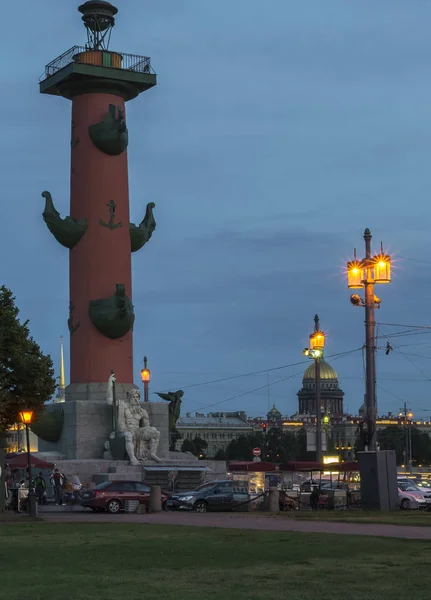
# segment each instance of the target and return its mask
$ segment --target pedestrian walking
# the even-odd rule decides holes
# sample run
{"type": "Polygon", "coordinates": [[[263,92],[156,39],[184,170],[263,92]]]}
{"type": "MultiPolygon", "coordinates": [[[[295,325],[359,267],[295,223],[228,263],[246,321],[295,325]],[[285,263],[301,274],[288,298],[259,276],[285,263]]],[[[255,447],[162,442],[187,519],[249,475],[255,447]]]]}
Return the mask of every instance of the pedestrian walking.
{"type": "Polygon", "coordinates": [[[64,475],[56,468],[51,476],[50,481],[54,488],[55,501],[57,505],[63,505],[63,490],[65,479],[64,475]]]}
{"type": "Polygon", "coordinates": [[[45,499],[46,485],[42,472],[39,472],[35,479],[33,484],[35,489],[35,492],[39,505],[45,503],[45,499]]]}
{"type": "Polygon", "coordinates": [[[310,496],[310,505],[312,510],[318,510],[319,505],[320,489],[317,487],[313,487],[310,496]]]}

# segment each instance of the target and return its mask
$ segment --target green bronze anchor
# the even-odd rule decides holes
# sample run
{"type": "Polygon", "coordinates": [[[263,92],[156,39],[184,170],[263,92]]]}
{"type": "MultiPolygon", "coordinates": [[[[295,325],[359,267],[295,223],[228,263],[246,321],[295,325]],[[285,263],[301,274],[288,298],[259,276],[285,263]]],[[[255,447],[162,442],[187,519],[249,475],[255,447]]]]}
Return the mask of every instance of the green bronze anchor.
{"type": "Polygon", "coordinates": [[[71,148],[74,149],[75,147],[79,142],[80,141],[79,138],[75,138],[74,136],[75,124],[76,123],[72,122],[71,142],[71,148]]]}
{"type": "Polygon", "coordinates": [[[69,306],[68,328],[71,335],[80,327],[80,323],[79,321],[74,324],[73,321],[73,312],[75,308],[75,307],[72,301],[69,306]]]}
{"type": "Polygon", "coordinates": [[[114,223],[115,217],[116,204],[112,199],[107,205],[109,209],[110,216],[109,223],[104,222],[101,218],[100,221],[100,225],[101,225],[108,228],[112,230],[117,228],[122,227],[122,221],[117,222],[119,223],[114,223]]]}

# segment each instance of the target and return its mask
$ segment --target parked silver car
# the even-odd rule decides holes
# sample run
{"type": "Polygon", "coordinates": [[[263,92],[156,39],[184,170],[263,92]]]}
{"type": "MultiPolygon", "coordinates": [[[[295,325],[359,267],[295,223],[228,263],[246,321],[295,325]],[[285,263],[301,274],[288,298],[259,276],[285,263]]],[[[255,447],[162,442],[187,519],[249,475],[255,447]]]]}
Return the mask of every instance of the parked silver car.
{"type": "Polygon", "coordinates": [[[398,478],[398,499],[400,507],[402,510],[427,509],[431,504],[431,489],[428,494],[425,489],[421,488],[413,481],[407,478],[398,478]]]}

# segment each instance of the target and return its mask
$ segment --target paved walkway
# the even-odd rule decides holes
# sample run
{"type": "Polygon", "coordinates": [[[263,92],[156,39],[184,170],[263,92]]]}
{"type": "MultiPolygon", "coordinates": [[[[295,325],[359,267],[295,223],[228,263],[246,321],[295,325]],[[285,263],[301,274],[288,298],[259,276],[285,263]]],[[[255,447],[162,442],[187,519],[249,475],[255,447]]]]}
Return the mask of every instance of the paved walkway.
{"type": "Polygon", "coordinates": [[[373,536],[431,540],[431,527],[426,527],[374,524],[363,524],[317,521],[301,521],[283,517],[205,513],[207,514],[165,512],[156,514],[147,514],[143,515],[131,514],[110,515],[106,513],[95,514],[77,509],[75,511],[47,512],[40,511],[40,516],[48,522],[132,523],[173,525],[205,527],[214,527],[232,529],[243,529],[269,531],[314,533],[373,536]]]}

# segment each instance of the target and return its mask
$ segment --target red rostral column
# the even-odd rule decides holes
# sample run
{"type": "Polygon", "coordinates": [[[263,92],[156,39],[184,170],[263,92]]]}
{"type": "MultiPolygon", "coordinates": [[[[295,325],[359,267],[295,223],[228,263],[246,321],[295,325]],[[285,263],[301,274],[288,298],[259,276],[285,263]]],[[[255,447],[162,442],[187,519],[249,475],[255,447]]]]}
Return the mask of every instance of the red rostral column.
{"type": "Polygon", "coordinates": [[[61,96],[72,101],[70,217],[62,219],[56,210],[49,192],[43,193],[47,203],[43,215],[48,227],[58,242],[70,250],[70,301],[68,322],[71,344],[70,384],[105,382],[113,368],[118,382],[133,384],[133,358],[132,335],[134,312],[132,303],[131,252],[138,250],[149,240],[156,226],[152,212],[154,204],[148,204],[145,218],[138,227],[130,224],[127,156],[128,134],[125,119],[125,103],[156,84],[156,77],[151,68],[149,58],[109,51],[109,42],[118,9],[107,1],[87,1],[79,7],[87,32],[88,41],[84,48],[75,46],[48,65],[40,85],[41,93],[61,96]]]}

